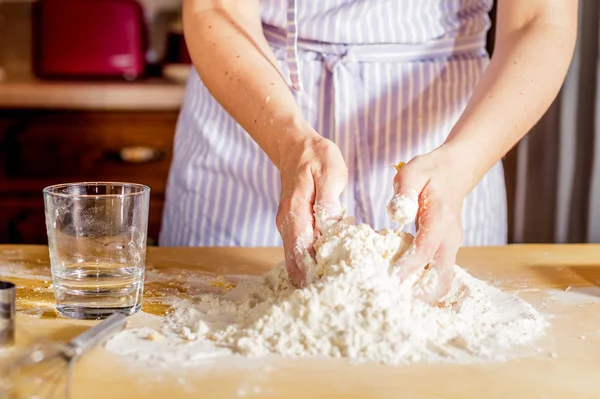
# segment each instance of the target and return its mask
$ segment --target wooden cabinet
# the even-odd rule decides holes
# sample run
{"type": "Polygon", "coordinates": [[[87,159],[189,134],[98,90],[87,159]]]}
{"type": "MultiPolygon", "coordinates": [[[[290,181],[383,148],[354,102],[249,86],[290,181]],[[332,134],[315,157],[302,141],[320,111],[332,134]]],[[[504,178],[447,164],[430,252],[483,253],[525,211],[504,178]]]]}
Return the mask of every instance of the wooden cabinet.
{"type": "Polygon", "coordinates": [[[177,111],[151,112],[102,112],[31,110],[2,110],[0,114],[0,243],[17,243],[40,244],[46,243],[42,190],[45,186],[59,183],[85,181],[120,181],[146,184],[152,189],[149,222],[149,244],[157,243],[167,178],[172,155],[172,145],[177,116],[177,111]]]}

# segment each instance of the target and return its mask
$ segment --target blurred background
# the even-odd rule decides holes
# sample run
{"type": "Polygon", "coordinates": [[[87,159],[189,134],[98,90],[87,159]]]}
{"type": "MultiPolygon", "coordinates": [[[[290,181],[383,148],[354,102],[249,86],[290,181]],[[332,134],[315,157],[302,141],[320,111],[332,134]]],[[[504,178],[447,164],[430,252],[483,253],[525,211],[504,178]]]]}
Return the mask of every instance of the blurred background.
{"type": "MultiPolygon", "coordinates": [[[[152,189],[149,229],[149,245],[157,242],[175,126],[190,63],[181,28],[179,0],[0,0],[0,243],[47,244],[41,189],[47,185],[84,180],[131,181],[149,185],[152,189]]],[[[600,242],[600,127],[595,120],[599,111],[598,89],[599,1],[580,0],[580,23],[577,50],[563,89],[551,108],[525,139],[504,158],[509,208],[509,239],[511,243],[539,243],[600,242]]],[[[493,28],[489,34],[488,52],[493,53],[493,28]]]]}
{"type": "Polygon", "coordinates": [[[183,99],[184,83],[190,68],[189,60],[181,29],[180,0],[47,0],[40,1],[0,0],[0,243],[47,244],[41,189],[47,185],[73,181],[131,181],[149,185],[152,190],[151,207],[149,219],[149,244],[156,244],[158,235],[176,120],[183,99]]]}

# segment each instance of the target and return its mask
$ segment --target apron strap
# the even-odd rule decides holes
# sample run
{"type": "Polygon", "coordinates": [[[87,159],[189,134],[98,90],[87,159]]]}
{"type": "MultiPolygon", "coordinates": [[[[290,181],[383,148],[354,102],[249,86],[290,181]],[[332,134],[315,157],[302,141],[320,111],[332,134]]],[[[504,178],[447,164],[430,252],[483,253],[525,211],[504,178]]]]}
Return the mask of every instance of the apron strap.
{"type": "Polygon", "coordinates": [[[297,16],[297,0],[287,0],[287,15],[286,50],[286,63],[289,70],[292,88],[298,91],[301,91],[298,57],[298,39],[297,16]]]}

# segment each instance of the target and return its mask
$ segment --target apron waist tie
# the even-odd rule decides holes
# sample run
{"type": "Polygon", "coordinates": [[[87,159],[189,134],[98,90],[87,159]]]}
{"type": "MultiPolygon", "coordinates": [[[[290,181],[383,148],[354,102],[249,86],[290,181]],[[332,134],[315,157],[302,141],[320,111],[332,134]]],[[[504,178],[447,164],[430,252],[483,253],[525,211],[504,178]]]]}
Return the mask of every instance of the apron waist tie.
{"type": "MultiPolygon", "coordinates": [[[[263,24],[263,29],[266,39],[273,46],[285,49],[286,56],[285,60],[290,73],[291,87],[299,91],[301,90],[300,74],[298,62],[298,49],[319,54],[325,62],[329,70],[333,70],[338,63],[351,62],[415,62],[441,58],[449,58],[464,55],[480,56],[485,55],[486,33],[476,35],[442,39],[421,43],[357,44],[336,44],[298,38],[296,15],[293,9],[288,8],[288,26],[286,30],[263,24]],[[291,23],[289,17],[293,17],[291,23]]],[[[288,0],[288,5],[295,3],[296,0],[288,0]]]]}

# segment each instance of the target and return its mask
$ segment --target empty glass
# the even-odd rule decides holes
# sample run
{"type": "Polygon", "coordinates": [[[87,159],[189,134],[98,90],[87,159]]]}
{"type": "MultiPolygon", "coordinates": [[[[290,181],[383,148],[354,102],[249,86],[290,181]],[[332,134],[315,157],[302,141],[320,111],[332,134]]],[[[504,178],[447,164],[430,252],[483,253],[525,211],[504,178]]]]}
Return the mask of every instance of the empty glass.
{"type": "Polygon", "coordinates": [[[145,264],[150,188],[139,184],[104,182],[92,182],[55,185],[44,189],[45,212],[53,283],[58,311],[64,316],[82,319],[99,319],[108,317],[111,313],[120,312],[130,316],[141,308],[145,264]]]}

